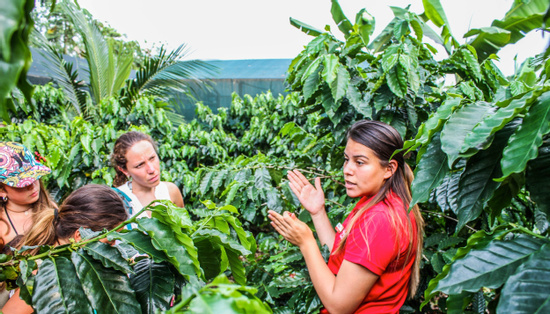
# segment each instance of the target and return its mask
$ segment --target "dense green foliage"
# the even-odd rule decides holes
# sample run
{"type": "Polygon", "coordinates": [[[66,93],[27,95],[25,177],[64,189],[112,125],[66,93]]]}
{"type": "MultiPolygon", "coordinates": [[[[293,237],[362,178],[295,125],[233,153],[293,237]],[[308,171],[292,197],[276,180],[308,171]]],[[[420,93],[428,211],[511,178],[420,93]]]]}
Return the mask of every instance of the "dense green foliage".
{"type": "MultiPolygon", "coordinates": [[[[547,28],[549,1],[517,1],[503,20],[493,22],[492,27],[471,31],[471,44],[459,44],[448,30],[446,17],[438,0],[424,0],[425,14],[416,14],[405,9],[391,8],[396,16],[377,38],[371,39],[375,19],[362,9],[352,24],[346,17],[336,0],[332,0],[332,16],[346,40],[341,42],[328,30],[319,30],[293,19],[291,23],[314,38],[292,62],[287,79],[292,92],[285,97],[266,94],[233,98],[231,107],[214,111],[198,102],[195,120],[174,127],[160,98],[138,94],[128,106],[121,94],[104,97],[84,117],[67,108],[67,94],[48,86],[40,88],[34,95],[35,109],[22,99],[15,102],[10,124],[0,130],[1,138],[18,141],[43,155],[54,173],[47,178],[47,186],[58,201],[76,188],[90,182],[110,185],[115,171],[107,163],[115,138],[130,129],[146,131],[158,141],[163,179],[181,186],[187,210],[166,206],[155,206],[155,216],[139,225],[150,237],[137,232],[107,234],[150,256],[132,266],[136,275],[131,276],[125,292],[138,300],[142,310],[167,309],[167,296],[176,293],[179,303],[171,311],[198,311],[199,307],[231,306],[236,311],[265,308],[262,299],[277,313],[313,313],[321,307],[298,249],[275,235],[266,218],[267,209],[296,212],[307,223],[310,217],[301,210],[285,179],[286,170],[299,168],[310,177],[321,176],[330,220],[340,221],[355,203],[345,195],[341,171],[345,131],[354,121],[367,118],[384,121],[394,126],[407,140],[405,147],[411,155],[407,162],[414,167],[413,202],[419,203],[427,223],[419,293],[407,301],[402,311],[455,312],[544,312],[548,310],[548,283],[545,279],[549,268],[548,217],[550,205],[548,194],[550,102],[548,51],[525,62],[514,76],[504,77],[492,61],[499,48],[518,41],[521,34],[537,28],[547,28]],[[450,54],[444,60],[434,60],[435,48],[423,41],[424,37],[431,38],[450,54]],[[128,238],[139,234],[143,241],[153,243],[153,252],[137,247],[128,238]],[[152,297],[131,284],[148,281],[158,294],[152,297]],[[242,287],[217,276],[224,271],[231,275],[232,281],[254,287],[242,287]],[[173,231],[164,237],[150,228],[166,228],[173,231]],[[428,20],[441,29],[440,33],[428,26],[428,20]],[[191,278],[199,278],[210,283],[202,285],[191,278]],[[454,75],[452,86],[445,78],[454,75]],[[169,263],[170,267],[157,266],[159,262],[169,263]]],[[[97,255],[76,243],[59,254],[61,270],[86,261],[93,267],[104,260],[105,251],[97,255]]],[[[20,284],[31,276],[24,258],[19,267],[3,268],[11,280],[21,270],[20,284]]],[[[101,271],[130,273],[126,261],[104,267],[101,271]]],[[[58,276],[56,268],[41,269],[35,277],[58,276]]],[[[101,299],[101,294],[92,288],[90,299],[101,299]]],[[[111,285],[92,279],[85,280],[95,284],[111,285]]],[[[56,262],[58,255],[43,257],[56,262]]]]}

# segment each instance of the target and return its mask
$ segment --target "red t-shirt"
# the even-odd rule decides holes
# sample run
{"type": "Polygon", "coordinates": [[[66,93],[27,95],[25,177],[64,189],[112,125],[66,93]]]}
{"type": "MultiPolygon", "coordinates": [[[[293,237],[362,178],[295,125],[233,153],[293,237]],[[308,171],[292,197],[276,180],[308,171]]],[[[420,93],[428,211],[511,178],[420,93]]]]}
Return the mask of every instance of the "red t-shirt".
{"type": "MultiPolygon", "coordinates": [[[[416,254],[416,225],[413,213],[409,213],[410,220],[412,225],[412,234],[414,238],[412,251],[408,253],[410,234],[408,223],[402,201],[392,192],[385,200],[376,204],[367,210],[356,222],[350,231],[343,250],[334,253],[341,240],[341,236],[350,220],[360,208],[370,200],[365,197],[361,199],[343,223],[343,230],[337,232],[332,252],[329,259],[328,266],[336,276],[344,259],[350,262],[364,266],[379,277],[358,308],[354,313],[398,313],[408,294],[410,277],[416,254]],[[388,213],[389,206],[395,209],[401,222],[396,224],[395,230],[391,223],[391,218],[388,213]],[[399,249],[397,249],[396,237],[397,231],[401,235],[399,249]]],[[[325,308],[320,313],[328,313],[325,308]]]]}

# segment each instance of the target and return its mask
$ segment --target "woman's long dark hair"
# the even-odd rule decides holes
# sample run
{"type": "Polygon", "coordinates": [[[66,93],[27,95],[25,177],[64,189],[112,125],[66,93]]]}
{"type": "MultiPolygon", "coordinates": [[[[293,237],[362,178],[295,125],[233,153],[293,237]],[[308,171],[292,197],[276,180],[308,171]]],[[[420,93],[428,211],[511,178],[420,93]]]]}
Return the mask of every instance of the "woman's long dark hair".
{"type": "Polygon", "coordinates": [[[409,286],[409,297],[414,297],[419,281],[419,274],[423,243],[424,222],[419,209],[416,205],[411,209],[416,223],[416,236],[412,234],[414,230],[408,213],[408,206],[412,200],[410,187],[414,177],[412,170],[404,160],[403,152],[394,153],[403,147],[403,142],[400,135],[393,127],[378,121],[363,120],[355,123],[349,130],[347,136],[348,141],[352,140],[371,149],[378,158],[382,167],[388,167],[390,159],[397,161],[397,167],[390,178],[385,181],[382,187],[367,204],[360,208],[350,220],[343,238],[336,249],[336,251],[343,249],[349,232],[355,223],[367,209],[380,202],[386,202],[390,210],[388,214],[396,236],[396,244],[401,243],[401,233],[397,230],[407,230],[408,232],[402,235],[408,237],[409,243],[406,265],[411,258],[415,258],[409,286]],[[394,208],[386,199],[392,191],[403,201],[403,208],[394,208]],[[410,256],[414,249],[417,250],[415,256],[410,256]],[[405,221],[400,217],[407,217],[405,221]]]}

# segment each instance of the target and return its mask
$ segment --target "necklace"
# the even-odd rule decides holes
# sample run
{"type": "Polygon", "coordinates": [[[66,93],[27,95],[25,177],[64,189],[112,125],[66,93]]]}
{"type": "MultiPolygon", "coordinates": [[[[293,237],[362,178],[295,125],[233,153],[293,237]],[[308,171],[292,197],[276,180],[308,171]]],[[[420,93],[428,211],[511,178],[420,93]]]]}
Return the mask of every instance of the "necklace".
{"type": "Polygon", "coordinates": [[[7,206],[5,206],[6,210],[14,213],[24,213],[26,217],[27,215],[28,217],[29,211],[33,208],[31,207],[30,207],[23,211],[18,211],[11,209],[7,209],[7,206]]]}

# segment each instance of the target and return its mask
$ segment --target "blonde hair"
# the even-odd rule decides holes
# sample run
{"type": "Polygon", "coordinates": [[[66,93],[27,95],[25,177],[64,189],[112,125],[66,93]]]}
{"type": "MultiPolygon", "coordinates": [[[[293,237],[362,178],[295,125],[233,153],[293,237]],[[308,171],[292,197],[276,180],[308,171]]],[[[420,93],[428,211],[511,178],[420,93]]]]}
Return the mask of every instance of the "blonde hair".
{"type": "Polygon", "coordinates": [[[412,170],[404,161],[403,153],[393,153],[403,147],[403,142],[398,132],[392,127],[384,123],[376,121],[363,120],[355,123],[348,132],[347,138],[370,148],[379,159],[382,167],[388,167],[390,159],[397,161],[397,167],[391,177],[386,180],[381,188],[371,199],[368,203],[358,209],[347,225],[342,239],[336,249],[335,253],[343,249],[350,231],[361,216],[370,208],[376,204],[383,202],[388,206],[388,215],[399,251],[402,234],[398,230],[405,230],[409,241],[405,265],[414,257],[414,261],[409,286],[409,297],[414,297],[420,280],[420,263],[423,245],[424,222],[419,209],[415,204],[411,210],[415,219],[416,234],[413,236],[413,228],[408,209],[408,205],[412,199],[410,187],[414,176],[412,170]],[[388,196],[392,193],[396,194],[403,203],[403,208],[395,208],[388,200],[388,196]],[[403,214],[407,218],[404,220],[399,216],[403,214]],[[411,256],[413,251],[416,251],[415,257],[411,256]]]}

